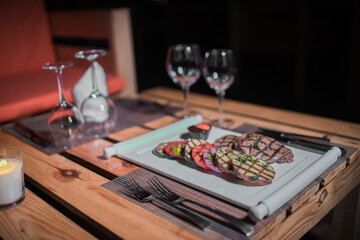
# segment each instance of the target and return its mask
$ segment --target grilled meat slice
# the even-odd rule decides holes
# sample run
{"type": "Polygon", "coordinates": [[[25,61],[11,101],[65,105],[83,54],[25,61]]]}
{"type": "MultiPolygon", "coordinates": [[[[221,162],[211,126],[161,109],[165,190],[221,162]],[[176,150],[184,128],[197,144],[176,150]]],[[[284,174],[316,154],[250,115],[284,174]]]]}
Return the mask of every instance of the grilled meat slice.
{"type": "Polygon", "coordinates": [[[231,135],[227,135],[225,136],[224,136],[216,140],[215,141],[213,145],[219,148],[225,147],[228,148],[233,148],[234,141],[235,143],[236,141],[238,137],[239,136],[231,135]]]}
{"type": "Polygon", "coordinates": [[[292,162],[294,157],[292,151],[279,142],[273,138],[259,134],[248,133],[241,136],[237,138],[233,145],[233,148],[238,151],[264,161],[268,163],[275,163],[275,162],[279,163],[292,162]]]}

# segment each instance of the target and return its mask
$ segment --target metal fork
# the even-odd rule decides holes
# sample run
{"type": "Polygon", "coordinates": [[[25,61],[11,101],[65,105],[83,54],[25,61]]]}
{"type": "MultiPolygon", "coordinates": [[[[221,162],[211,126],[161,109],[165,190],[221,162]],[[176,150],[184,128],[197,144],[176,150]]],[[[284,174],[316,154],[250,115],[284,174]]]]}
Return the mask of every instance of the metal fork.
{"type": "Polygon", "coordinates": [[[155,176],[155,177],[151,178],[147,181],[150,187],[159,195],[163,198],[176,204],[179,204],[184,202],[188,202],[203,208],[229,222],[230,223],[242,232],[247,236],[250,236],[254,231],[254,226],[238,218],[236,218],[228,214],[211,207],[195,201],[181,197],[175,193],[167,187],[155,176]]]}
{"type": "Polygon", "coordinates": [[[142,202],[149,202],[155,200],[161,201],[161,203],[173,209],[175,209],[181,212],[182,213],[197,226],[203,230],[207,228],[210,224],[210,222],[206,219],[201,216],[196,214],[185,208],[181,206],[179,206],[171,202],[157,198],[157,197],[142,187],[139,183],[134,180],[136,179],[126,180],[124,178],[124,182],[135,198],[142,202]]]}

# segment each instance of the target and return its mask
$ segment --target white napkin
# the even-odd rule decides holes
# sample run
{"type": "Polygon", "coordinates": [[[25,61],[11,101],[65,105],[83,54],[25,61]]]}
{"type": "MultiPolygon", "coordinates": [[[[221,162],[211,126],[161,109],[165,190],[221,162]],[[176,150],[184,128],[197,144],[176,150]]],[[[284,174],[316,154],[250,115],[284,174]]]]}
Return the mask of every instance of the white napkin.
{"type": "MultiPolygon", "coordinates": [[[[89,67],[83,75],[75,85],[72,90],[72,94],[76,107],[79,109],[84,100],[88,98],[92,92],[92,76],[91,67],[89,67]]],[[[93,104],[105,104],[102,102],[105,102],[104,98],[93,99],[86,107],[85,106],[82,113],[86,122],[102,122],[108,119],[108,113],[105,108],[100,113],[94,109],[97,109],[90,105],[93,104]]],[[[99,63],[95,61],[94,64],[97,84],[99,92],[104,96],[108,96],[108,91],[106,83],[106,77],[105,72],[103,68],[99,63]]]]}

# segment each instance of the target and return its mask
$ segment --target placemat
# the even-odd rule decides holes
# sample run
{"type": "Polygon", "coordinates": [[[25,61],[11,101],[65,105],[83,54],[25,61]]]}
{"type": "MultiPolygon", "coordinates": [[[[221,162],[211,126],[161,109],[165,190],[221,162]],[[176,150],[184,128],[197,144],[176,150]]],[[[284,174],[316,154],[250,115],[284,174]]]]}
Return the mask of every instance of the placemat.
{"type": "MultiPolygon", "coordinates": [[[[158,104],[159,103],[138,99],[124,98],[115,100],[114,102],[117,108],[118,118],[116,126],[112,132],[116,132],[133,126],[141,125],[145,123],[164,116],[167,115],[172,115],[181,109],[181,108],[158,104]]],[[[45,153],[49,155],[56,153],[60,153],[62,150],[57,148],[54,144],[44,147],[41,146],[24,136],[22,134],[15,130],[14,123],[10,123],[3,126],[3,130],[11,134],[17,138],[45,153]]],[[[50,113],[48,113],[26,118],[20,120],[31,129],[44,134],[50,136],[49,127],[48,129],[47,120],[50,113]]],[[[85,136],[78,145],[94,140],[94,136],[85,136]]]]}
{"type": "MultiPolygon", "coordinates": [[[[128,200],[180,227],[185,229],[202,238],[207,239],[247,239],[252,237],[247,237],[242,233],[216,218],[210,217],[211,223],[210,227],[204,231],[201,230],[195,227],[189,222],[165,211],[161,207],[148,203],[142,203],[133,198],[128,196],[129,192],[122,183],[121,178],[129,179],[133,178],[145,187],[149,187],[146,182],[150,177],[156,176],[164,183],[173,190],[180,195],[193,200],[201,202],[249,222],[250,222],[246,209],[224,201],[211,195],[188,186],[181,182],[173,180],[143,168],[139,168],[134,171],[112,180],[102,185],[103,187],[128,200]]],[[[338,166],[348,159],[357,149],[350,147],[341,145],[341,146],[347,150],[346,155],[341,157],[328,169],[280,208],[272,214],[262,220],[255,223],[254,224],[255,231],[252,236],[255,235],[282,213],[288,209],[309,190],[320,182],[334,170],[338,166]]],[[[250,124],[243,124],[243,125],[233,130],[233,131],[244,132],[253,132],[257,131],[258,127],[250,124]]],[[[199,212],[204,212],[202,209],[194,207],[199,212]]],[[[208,212],[207,215],[211,216],[208,212]]]]}

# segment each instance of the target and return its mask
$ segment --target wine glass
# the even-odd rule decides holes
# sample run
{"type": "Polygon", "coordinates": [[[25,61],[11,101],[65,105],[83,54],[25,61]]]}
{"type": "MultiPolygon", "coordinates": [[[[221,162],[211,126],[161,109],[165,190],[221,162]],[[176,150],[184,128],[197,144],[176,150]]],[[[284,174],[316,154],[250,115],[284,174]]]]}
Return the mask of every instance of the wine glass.
{"type": "Polygon", "coordinates": [[[182,117],[186,118],[186,117],[190,116],[188,100],[190,88],[199,78],[201,74],[201,66],[202,62],[200,49],[197,44],[177,44],[179,45],[169,46],[166,59],[166,69],[168,74],[175,84],[177,84],[181,87],[184,92],[184,101],[182,117]]]}
{"type": "Polygon", "coordinates": [[[82,128],[84,123],[84,119],[81,113],[75,106],[68,102],[66,100],[63,93],[62,74],[62,70],[67,67],[73,66],[73,62],[65,61],[67,62],[62,62],[46,63],[41,67],[47,70],[54,70],[56,75],[59,94],[59,102],[52,110],[48,118],[48,124],[50,132],[55,141],[57,147],[63,150],[76,146],[79,142],[81,137],[82,128]]]}
{"type": "Polygon", "coordinates": [[[100,49],[95,49],[91,50],[88,50],[76,52],[74,56],[76,58],[85,59],[89,61],[91,65],[92,90],[90,95],[81,103],[80,110],[84,117],[86,124],[86,133],[93,136],[97,138],[105,136],[110,133],[115,126],[117,119],[117,112],[116,107],[114,103],[110,97],[104,95],[99,91],[98,87],[98,83],[96,77],[95,64],[95,60],[99,57],[106,55],[107,51],[100,49]]]}
{"type": "Polygon", "coordinates": [[[215,120],[211,121],[211,124],[222,128],[227,128],[233,124],[233,120],[224,118],[223,115],[223,103],[226,90],[231,86],[234,81],[237,70],[235,64],[233,55],[233,51],[229,49],[213,49],[206,52],[204,60],[203,71],[203,75],[210,88],[214,89],[216,93],[219,97],[219,118],[215,120]]]}

